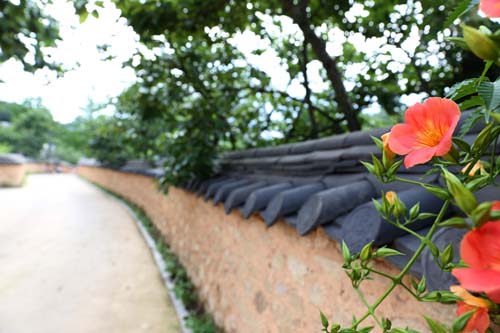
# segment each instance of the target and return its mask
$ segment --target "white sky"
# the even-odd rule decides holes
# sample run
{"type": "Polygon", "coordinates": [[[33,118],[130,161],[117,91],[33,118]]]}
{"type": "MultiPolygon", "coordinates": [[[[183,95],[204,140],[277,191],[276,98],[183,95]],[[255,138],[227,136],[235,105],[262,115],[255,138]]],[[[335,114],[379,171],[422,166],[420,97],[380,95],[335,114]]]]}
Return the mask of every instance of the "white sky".
{"type": "Polygon", "coordinates": [[[69,122],[82,113],[82,109],[88,104],[89,98],[97,103],[105,103],[109,97],[117,96],[121,91],[135,81],[134,71],[129,68],[122,68],[122,62],[130,58],[137,46],[137,37],[131,28],[127,27],[124,19],[118,20],[120,12],[108,4],[100,13],[99,20],[91,16],[80,26],[79,19],[74,12],[73,6],[65,0],[54,0],[52,5],[47,8],[47,12],[60,22],[60,33],[62,40],[58,43],[58,47],[51,52],[54,60],[63,64],[65,68],[72,69],[61,78],[56,78],[54,73],[47,70],[40,70],[33,74],[24,72],[20,63],[11,59],[0,66],[0,79],[6,83],[0,83],[0,100],[12,102],[21,102],[27,98],[41,98],[42,102],[52,113],[55,120],[64,123],[69,122]],[[111,45],[111,53],[118,56],[111,61],[104,61],[96,46],[106,44],[111,45]]]}

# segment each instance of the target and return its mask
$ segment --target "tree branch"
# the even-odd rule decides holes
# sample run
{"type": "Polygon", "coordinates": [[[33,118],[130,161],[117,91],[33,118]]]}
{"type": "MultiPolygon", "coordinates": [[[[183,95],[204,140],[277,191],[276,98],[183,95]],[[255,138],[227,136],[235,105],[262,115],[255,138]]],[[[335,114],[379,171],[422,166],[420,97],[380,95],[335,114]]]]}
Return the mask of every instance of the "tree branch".
{"type": "Polygon", "coordinates": [[[342,76],[338,68],[337,61],[328,54],[326,50],[326,43],[322,38],[318,37],[311,26],[307,13],[308,0],[301,0],[296,6],[293,0],[281,0],[283,9],[287,16],[291,17],[295,23],[299,26],[303,33],[305,39],[311,46],[318,59],[323,65],[335,92],[335,100],[337,103],[340,111],[344,114],[347,121],[348,127],[350,131],[360,130],[361,126],[357,114],[359,111],[354,109],[344,85],[342,76]]]}
{"type": "Polygon", "coordinates": [[[309,84],[307,72],[308,55],[307,52],[308,42],[304,39],[302,53],[301,70],[303,75],[304,81],[304,87],[306,91],[304,99],[307,109],[311,124],[310,137],[313,138],[318,138],[318,128],[311,100],[311,90],[309,84]]]}

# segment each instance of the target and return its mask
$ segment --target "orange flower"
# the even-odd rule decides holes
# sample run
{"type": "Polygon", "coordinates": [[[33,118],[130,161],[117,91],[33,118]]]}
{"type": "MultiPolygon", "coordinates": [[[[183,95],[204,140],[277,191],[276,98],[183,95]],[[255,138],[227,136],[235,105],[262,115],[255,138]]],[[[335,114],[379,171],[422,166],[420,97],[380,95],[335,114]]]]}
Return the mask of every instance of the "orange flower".
{"type": "Polygon", "coordinates": [[[387,158],[392,161],[394,158],[396,154],[391,150],[389,146],[389,142],[390,132],[384,133],[381,137],[383,144],[383,149],[386,154],[387,158]]]}
{"type": "Polygon", "coordinates": [[[458,105],[451,100],[443,98],[429,98],[423,104],[419,103],[415,104],[406,111],[405,118],[405,124],[397,124],[391,130],[389,140],[389,146],[392,151],[400,155],[407,155],[403,161],[407,169],[417,164],[422,164],[428,162],[434,156],[443,156],[447,154],[452,147],[452,136],[460,117],[460,111],[458,105]]]}
{"type": "Polygon", "coordinates": [[[496,18],[500,17],[500,1],[498,0],[481,0],[480,3],[480,8],[486,15],[487,16],[491,18],[496,18]]]}
{"type": "Polygon", "coordinates": [[[488,313],[488,309],[489,303],[485,300],[481,298],[473,296],[463,288],[459,286],[451,286],[450,290],[458,296],[461,297],[463,301],[457,301],[457,315],[459,316],[465,313],[470,311],[475,310],[475,311],[462,332],[471,332],[484,333],[488,328],[490,324],[490,321],[488,313]]]}
{"type": "MultiPolygon", "coordinates": [[[[483,292],[487,294],[490,299],[496,303],[500,303],[500,222],[489,221],[480,227],[470,231],[464,237],[461,243],[460,253],[462,260],[470,267],[466,268],[457,268],[452,270],[452,274],[458,279],[463,287],[474,292],[483,292]]],[[[492,207],[492,211],[500,210],[500,201],[496,201],[492,207]]]]}

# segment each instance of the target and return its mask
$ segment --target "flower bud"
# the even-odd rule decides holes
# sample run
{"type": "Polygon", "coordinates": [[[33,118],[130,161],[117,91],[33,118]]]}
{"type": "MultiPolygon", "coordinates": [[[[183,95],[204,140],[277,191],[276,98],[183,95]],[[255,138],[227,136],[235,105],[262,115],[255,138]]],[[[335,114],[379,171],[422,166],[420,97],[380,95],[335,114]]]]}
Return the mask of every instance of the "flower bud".
{"type": "Polygon", "coordinates": [[[462,25],[464,39],[467,45],[474,54],[478,57],[484,60],[489,60],[494,61],[498,60],[499,54],[499,50],[495,42],[491,39],[487,33],[466,25],[462,25]]]}
{"type": "Polygon", "coordinates": [[[449,192],[452,196],[457,206],[469,216],[475,208],[476,208],[478,204],[476,199],[473,193],[468,189],[464,185],[458,178],[447,170],[443,170],[443,175],[446,181],[446,184],[449,192]]]}
{"type": "Polygon", "coordinates": [[[394,160],[396,154],[390,149],[389,144],[389,140],[390,132],[387,132],[381,136],[381,138],[383,145],[383,152],[385,156],[386,159],[391,162],[394,160]]]}
{"type": "MultiPolygon", "coordinates": [[[[468,174],[468,176],[472,176],[471,177],[477,174],[479,170],[479,174],[483,174],[485,173],[485,169],[483,164],[481,161],[477,161],[471,169],[468,174]]],[[[466,173],[469,168],[471,163],[468,163],[461,171],[462,173],[466,173]]]]}
{"type": "Polygon", "coordinates": [[[402,216],[406,214],[406,205],[398,198],[397,194],[393,191],[389,191],[385,194],[385,198],[392,209],[391,210],[393,215],[397,218],[402,216]]]}
{"type": "Polygon", "coordinates": [[[395,202],[397,198],[397,194],[393,191],[390,191],[386,192],[385,196],[387,200],[390,205],[394,205],[395,202]]]}

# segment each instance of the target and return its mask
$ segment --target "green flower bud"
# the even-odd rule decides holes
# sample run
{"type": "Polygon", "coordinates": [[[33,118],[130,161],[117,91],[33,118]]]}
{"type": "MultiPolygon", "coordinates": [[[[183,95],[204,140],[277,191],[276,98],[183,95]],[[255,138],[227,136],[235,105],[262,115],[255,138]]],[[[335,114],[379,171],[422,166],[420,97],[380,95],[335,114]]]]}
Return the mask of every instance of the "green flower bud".
{"type": "Polygon", "coordinates": [[[482,31],[466,25],[462,25],[464,39],[467,45],[472,52],[478,57],[484,60],[496,61],[499,56],[499,49],[495,43],[485,31],[482,31]]]}
{"type": "Polygon", "coordinates": [[[468,215],[470,215],[478,205],[477,201],[473,193],[468,189],[464,185],[458,178],[447,170],[443,170],[443,175],[445,179],[448,190],[451,194],[457,206],[468,215]]]}
{"type": "Polygon", "coordinates": [[[391,209],[393,216],[397,218],[405,215],[407,210],[406,205],[402,202],[394,191],[389,191],[385,194],[385,198],[388,204],[391,209]]]}

